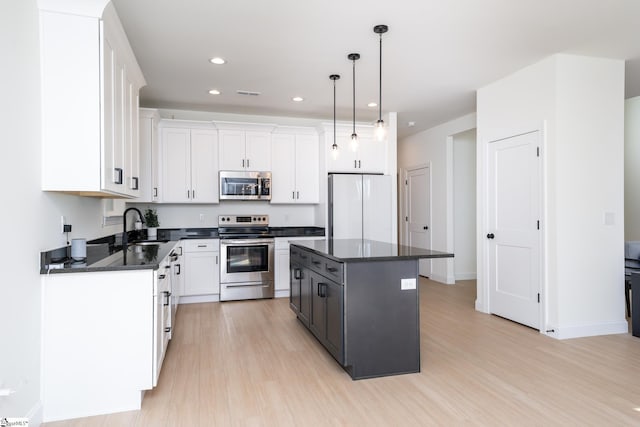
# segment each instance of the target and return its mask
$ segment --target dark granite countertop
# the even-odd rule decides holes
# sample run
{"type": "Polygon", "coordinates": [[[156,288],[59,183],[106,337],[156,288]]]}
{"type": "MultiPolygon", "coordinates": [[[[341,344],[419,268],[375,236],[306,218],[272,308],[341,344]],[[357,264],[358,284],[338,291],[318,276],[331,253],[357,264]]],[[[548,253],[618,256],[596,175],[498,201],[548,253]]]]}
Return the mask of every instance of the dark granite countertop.
{"type": "Polygon", "coordinates": [[[372,240],[352,239],[323,239],[321,240],[297,241],[291,242],[291,245],[307,249],[311,251],[339,262],[366,262],[405,259],[438,258],[444,258],[453,257],[455,254],[401,245],[396,245],[372,240]]]}
{"type": "MultiPolygon", "coordinates": [[[[142,246],[131,244],[123,252],[122,233],[92,240],[87,242],[87,259],[83,262],[77,262],[70,258],[70,246],[63,247],[41,253],[41,274],[123,270],[140,269],[158,269],[160,261],[168,255],[178,240],[189,239],[219,239],[218,228],[181,228],[177,229],[158,229],[157,244],[142,246]]],[[[289,237],[324,236],[324,228],[318,227],[270,227],[269,234],[273,237],[289,237]]],[[[147,239],[145,230],[128,232],[128,241],[133,242],[147,239]]]]}

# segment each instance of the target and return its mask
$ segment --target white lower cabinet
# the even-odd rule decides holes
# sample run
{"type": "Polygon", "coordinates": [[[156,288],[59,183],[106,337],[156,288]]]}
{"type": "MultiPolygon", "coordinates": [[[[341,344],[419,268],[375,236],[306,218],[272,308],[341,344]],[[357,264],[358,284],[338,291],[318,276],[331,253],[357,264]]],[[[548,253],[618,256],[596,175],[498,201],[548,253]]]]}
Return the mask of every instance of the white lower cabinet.
{"type": "Polygon", "coordinates": [[[290,241],[313,240],[321,240],[325,238],[324,236],[307,236],[305,237],[287,237],[275,238],[275,298],[288,297],[290,293],[290,255],[289,253],[290,241]]]}
{"type": "Polygon", "coordinates": [[[171,311],[170,306],[171,290],[171,279],[170,264],[167,259],[161,263],[157,272],[154,272],[154,293],[153,297],[154,305],[154,329],[153,334],[154,338],[153,355],[153,387],[157,385],[160,372],[170,337],[171,327],[171,311]]]}
{"type": "Polygon", "coordinates": [[[184,253],[184,281],[183,292],[181,296],[181,303],[214,301],[219,301],[220,286],[219,285],[220,270],[219,239],[191,239],[184,240],[182,245],[184,253]]]}
{"type": "Polygon", "coordinates": [[[154,291],[157,275],[153,270],[125,270],[117,271],[50,274],[42,277],[42,393],[44,422],[131,410],[141,409],[142,391],[151,389],[155,382],[153,362],[156,347],[154,331],[154,291]]]}

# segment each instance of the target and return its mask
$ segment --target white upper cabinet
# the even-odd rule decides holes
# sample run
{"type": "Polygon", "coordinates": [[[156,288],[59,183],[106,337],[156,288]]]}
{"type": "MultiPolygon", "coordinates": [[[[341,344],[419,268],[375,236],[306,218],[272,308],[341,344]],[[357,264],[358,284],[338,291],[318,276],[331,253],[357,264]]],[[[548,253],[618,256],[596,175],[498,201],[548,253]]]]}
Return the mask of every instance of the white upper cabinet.
{"type": "Polygon", "coordinates": [[[319,143],[317,133],[313,132],[301,133],[294,130],[290,133],[273,133],[272,138],[272,204],[282,204],[301,203],[312,204],[319,203],[319,143]]]}
{"type": "Polygon", "coordinates": [[[256,125],[239,123],[218,122],[214,123],[219,130],[219,146],[220,170],[227,171],[271,171],[272,166],[271,139],[271,131],[274,125],[256,125]]]}
{"type": "Polygon", "coordinates": [[[161,133],[162,159],[162,177],[161,200],[165,203],[218,203],[219,199],[218,182],[218,137],[217,132],[211,125],[199,127],[194,123],[172,123],[168,120],[162,122],[161,133]]]}
{"type": "Polygon", "coordinates": [[[334,172],[359,173],[385,173],[387,161],[387,141],[378,141],[373,137],[372,128],[363,126],[357,126],[356,131],[358,135],[358,145],[355,151],[350,147],[352,128],[350,127],[342,126],[336,130],[336,142],[339,148],[338,152],[338,156],[334,159],[332,151],[333,139],[333,129],[325,128],[325,145],[327,152],[327,172],[334,172]]]}
{"type": "Polygon", "coordinates": [[[160,117],[156,109],[139,109],[139,132],[140,174],[139,184],[140,188],[137,202],[157,202],[159,198],[160,185],[159,184],[159,172],[160,166],[159,161],[160,157],[158,127],[160,117]]]}
{"type": "Polygon", "coordinates": [[[74,2],[55,2],[40,0],[42,111],[42,190],[57,191],[101,197],[135,197],[139,196],[140,178],[138,122],[139,91],[146,83],[112,3],[108,3],[104,9],[97,2],[78,9],[74,2]]]}

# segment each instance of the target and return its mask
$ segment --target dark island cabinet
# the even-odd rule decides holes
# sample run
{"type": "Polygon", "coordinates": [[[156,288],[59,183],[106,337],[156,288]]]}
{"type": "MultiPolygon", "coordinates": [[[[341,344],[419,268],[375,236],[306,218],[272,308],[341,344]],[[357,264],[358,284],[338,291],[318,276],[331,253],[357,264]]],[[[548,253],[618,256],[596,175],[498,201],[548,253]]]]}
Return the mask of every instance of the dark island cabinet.
{"type": "Polygon", "coordinates": [[[314,272],[309,272],[312,294],[311,315],[309,329],[339,363],[343,364],[343,310],[344,290],[343,285],[314,272]]]}
{"type": "Polygon", "coordinates": [[[454,255],[442,252],[359,239],[326,239],[322,240],[291,242],[290,249],[291,287],[291,307],[300,320],[353,379],[359,379],[420,372],[420,338],[418,260],[424,258],[446,258],[454,255]]]}

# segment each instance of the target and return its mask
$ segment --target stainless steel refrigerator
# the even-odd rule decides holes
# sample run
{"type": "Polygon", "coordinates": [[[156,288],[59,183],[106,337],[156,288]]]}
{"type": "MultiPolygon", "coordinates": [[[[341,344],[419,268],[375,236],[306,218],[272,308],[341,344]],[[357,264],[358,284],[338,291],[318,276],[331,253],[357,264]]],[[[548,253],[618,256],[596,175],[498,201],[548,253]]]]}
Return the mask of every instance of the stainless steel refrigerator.
{"type": "Polygon", "coordinates": [[[335,239],[365,239],[393,243],[392,236],[391,176],[385,175],[361,174],[330,174],[328,187],[329,221],[329,236],[335,239]]]}

